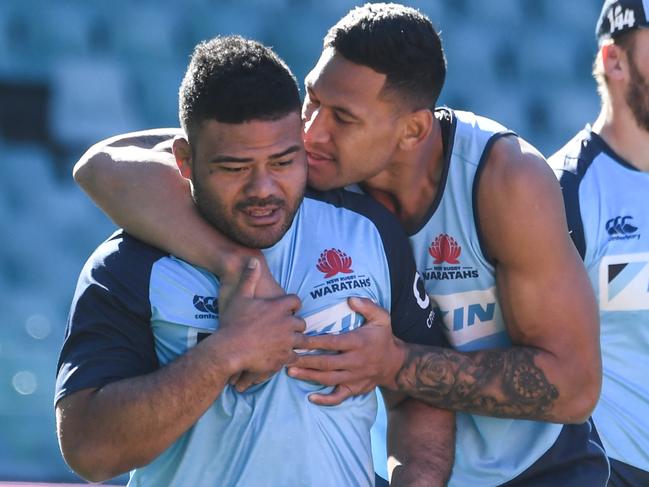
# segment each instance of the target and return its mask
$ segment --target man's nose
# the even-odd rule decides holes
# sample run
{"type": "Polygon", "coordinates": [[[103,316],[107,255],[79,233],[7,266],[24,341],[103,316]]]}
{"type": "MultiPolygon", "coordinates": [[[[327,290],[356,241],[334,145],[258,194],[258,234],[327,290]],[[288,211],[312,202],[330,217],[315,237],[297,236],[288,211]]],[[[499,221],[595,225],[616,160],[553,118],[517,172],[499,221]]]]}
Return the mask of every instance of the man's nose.
{"type": "Polygon", "coordinates": [[[277,195],[277,183],[271,173],[265,169],[256,169],[252,171],[249,182],[248,183],[245,188],[246,197],[254,197],[262,199],[277,195]]]}
{"type": "Polygon", "coordinates": [[[328,142],[330,139],[330,134],[325,114],[320,107],[313,110],[309,116],[305,118],[303,132],[304,130],[304,140],[305,144],[309,145],[322,144],[328,142]]]}

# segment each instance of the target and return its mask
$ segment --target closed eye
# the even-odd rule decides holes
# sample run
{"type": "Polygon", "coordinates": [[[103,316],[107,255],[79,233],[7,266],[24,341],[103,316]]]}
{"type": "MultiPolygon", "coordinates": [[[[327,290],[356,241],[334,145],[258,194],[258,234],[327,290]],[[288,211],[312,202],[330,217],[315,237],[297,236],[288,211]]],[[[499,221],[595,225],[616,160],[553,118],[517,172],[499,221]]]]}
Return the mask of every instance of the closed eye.
{"type": "Polygon", "coordinates": [[[334,111],[334,118],[338,123],[343,124],[349,124],[353,123],[353,121],[340,114],[340,112],[336,111],[334,111]]]}
{"type": "Polygon", "coordinates": [[[274,167],[283,167],[291,165],[293,163],[293,159],[289,159],[291,160],[276,161],[272,163],[274,167]]]}
{"type": "Polygon", "coordinates": [[[219,170],[226,172],[233,173],[243,172],[244,171],[248,169],[248,167],[247,166],[237,165],[229,165],[222,164],[218,165],[219,170]]]}

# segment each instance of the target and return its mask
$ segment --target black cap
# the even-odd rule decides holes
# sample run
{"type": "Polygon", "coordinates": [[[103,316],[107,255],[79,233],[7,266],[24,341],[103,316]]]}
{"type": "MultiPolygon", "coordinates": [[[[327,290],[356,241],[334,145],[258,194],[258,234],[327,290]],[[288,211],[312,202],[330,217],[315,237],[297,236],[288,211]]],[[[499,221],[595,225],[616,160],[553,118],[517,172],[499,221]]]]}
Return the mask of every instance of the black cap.
{"type": "Polygon", "coordinates": [[[605,0],[596,28],[596,34],[598,41],[617,37],[624,33],[636,28],[649,26],[647,14],[649,13],[649,0],[605,0]]]}

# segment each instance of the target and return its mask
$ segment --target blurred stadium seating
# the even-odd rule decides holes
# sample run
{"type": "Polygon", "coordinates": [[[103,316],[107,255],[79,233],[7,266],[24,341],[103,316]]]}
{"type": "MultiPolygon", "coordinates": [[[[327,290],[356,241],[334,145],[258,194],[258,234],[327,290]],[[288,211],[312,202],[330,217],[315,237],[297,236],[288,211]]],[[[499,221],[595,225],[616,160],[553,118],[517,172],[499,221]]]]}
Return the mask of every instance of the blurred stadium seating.
{"type": "MultiPolygon", "coordinates": [[[[0,288],[2,319],[0,330],[0,479],[67,482],[77,479],[62,462],[56,442],[52,402],[56,362],[63,335],[67,311],[79,270],[91,250],[114,229],[112,225],[72,184],[70,174],[74,162],[94,141],[117,133],[152,127],[177,125],[177,89],[194,43],[218,34],[242,33],[274,46],[302,79],[319,55],[322,37],[331,24],[356,3],[346,0],[192,0],[174,2],[170,0],[112,0],[3,0],[0,4],[0,149],[4,167],[0,185],[0,220],[4,229],[0,251],[0,288]]],[[[549,155],[598,113],[598,101],[589,70],[595,50],[594,27],[601,0],[415,0],[404,2],[425,11],[441,31],[450,70],[440,104],[471,110],[503,122],[549,155]]]]}

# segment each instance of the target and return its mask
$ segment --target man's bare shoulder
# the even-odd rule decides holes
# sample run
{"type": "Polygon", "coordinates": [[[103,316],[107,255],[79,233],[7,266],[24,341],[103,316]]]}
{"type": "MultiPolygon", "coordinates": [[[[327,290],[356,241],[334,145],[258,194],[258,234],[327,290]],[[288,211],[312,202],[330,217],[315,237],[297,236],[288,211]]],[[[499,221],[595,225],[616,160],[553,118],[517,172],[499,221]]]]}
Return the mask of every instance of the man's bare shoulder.
{"type": "Polygon", "coordinates": [[[495,142],[484,168],[479,184],[477,196],[479,223],[490,257],[502,261],[502,252],[506,252],[512,257],[518,254],[512,247],[530,243],[530,238],[539,231],[557,232],[563,230],[563,226],[556,223],[564,221],[561,191],[556,177],[544,158],[531,144],[520,138],[512,136],[502,138],[495,142]]]}
{"type": "Polygon", "coordinates": [[[555,186],[557,181],[545,158],[536,148],[522,138],[515,136],[507,136],[499,138],[493,145],[481,177],[480,185],[489,187],[491,192],[508,196],[514,196],[520,193],[523,197],[531,192],[547,189],[547,185],[555,186]]]}

